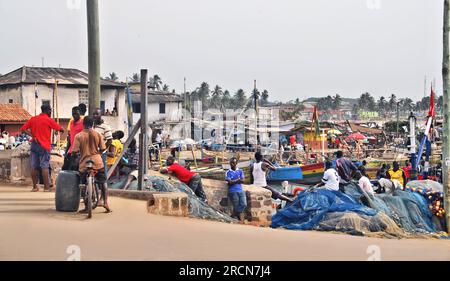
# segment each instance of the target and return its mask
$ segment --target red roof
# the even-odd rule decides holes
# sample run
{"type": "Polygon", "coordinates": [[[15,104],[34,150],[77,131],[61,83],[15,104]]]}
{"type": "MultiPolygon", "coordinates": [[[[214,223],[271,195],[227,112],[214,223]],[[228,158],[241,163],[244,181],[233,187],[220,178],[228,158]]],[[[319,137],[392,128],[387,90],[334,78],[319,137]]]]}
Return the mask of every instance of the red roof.
{"type": "Polygon", "coordinates": [[[0,122],[1,122],[24,123],[28,121],[32,116],[23,108],[18,104],[0,104],[0,122]]]}

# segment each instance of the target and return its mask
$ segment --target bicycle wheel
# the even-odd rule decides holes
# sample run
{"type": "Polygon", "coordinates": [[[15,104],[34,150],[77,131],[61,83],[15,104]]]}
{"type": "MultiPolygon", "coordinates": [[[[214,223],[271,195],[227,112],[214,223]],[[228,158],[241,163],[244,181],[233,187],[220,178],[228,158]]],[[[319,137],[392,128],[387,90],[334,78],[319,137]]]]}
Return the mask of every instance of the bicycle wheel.
{"type": "Polygon", "coordinates": [[[92,217],[92,212],[93,200],[92,202],[93,192],[94,178],[92,177],[88,177],[87,182],[86,191],[86,195],[85,199],[86,209],[88,215],[88,219],[92,217]]]}

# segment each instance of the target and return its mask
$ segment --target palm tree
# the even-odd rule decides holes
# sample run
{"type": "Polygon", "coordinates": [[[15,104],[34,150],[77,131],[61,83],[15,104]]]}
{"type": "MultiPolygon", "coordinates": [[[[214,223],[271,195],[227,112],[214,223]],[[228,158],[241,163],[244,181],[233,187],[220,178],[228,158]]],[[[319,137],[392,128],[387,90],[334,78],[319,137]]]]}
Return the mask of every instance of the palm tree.
{"type": "Polygon", "coordinates": [[[155,89],[159,91],[161,90],[161,86],[163,83],[161,79],[158,75],[154,75],[151,79],[150,77],[150,87],[153,89],[155,89]]]}
{"type": "Polygon", "coordinates": [[[113,81],[114,82],[118,80],[118,78],[115,72],[109,73],[109,76],[107,78],[107,80],[113,81]]]}
{"type": "Polygon", "coordinates": [[[222,96],[223,92],[221,87],[218,85],[217,84],[212,92],[212,93],[210,101],[211,106],[212,106],[215,108],[220,108],[221,100],[222,102],[222,96]]]}
{"type": "Polygon", "coordinates": [[[137,73],[133,73],[132,78],[132,82],[140,82],[140,75],[137,73]]]}
{"type": "MultiPolygon", "coordinates": [[[[258,102],[259,98],[260,100],[261,94],[256,88],[252,91],[251,98],[253,101],[253,105],[255,109],[256,109],[258,102]]],[[[250,106],[251,105],[247,106],[250,107],[250,106]]]]}
{"type": "Polygon", "coordinates": [[[225,111],[228,107],[229,106],[232,99],[229,91],[227,90],[225,90],[222,95],[221,101],[220,108],[222,112],[226,112],[225,111]]]}
{"type": "Polygon", "coordinates": [[[163,88],[163,92],[169,92],[170,91],[170,87],[166,84],[164,84],[163,88]]]}
{"type": "Polygon", "coordinates": [[[397,98],[395,94],[393,94],[390,96],[389,103],[389,108],[391,109],[391,113],[392,112],[396,110],[397,101],[397,98]]]}
{"type": "Polygon", "coordinates": [[[233,108],[236,109],[241,108],[246,105],[246,102],[247,98],[245,93],[243,89],[239,89],[235,94],[233,97],[233,108]]]}
{"type": "Polygon", "coordinates": [[[338,94],[336,94],[333,100],[333,109],[339,109],[342,103],[342,99],[340,95],[338,94]]]}
{"type": "Polygon", "coordinates": [[[261,105],[266,105],[270,102],[268,100],[269,98],[269,94],[267,90],[264,90],[261,95],[261,100],[262,98],[261,105]]]}
{"type": "Polygon", "coordinates": [[[401,99],[400,102],[401,108],[403,112],[410,112],[413,108],[413,100],[409,98],[403,98],[405,99],[401,99]]]}

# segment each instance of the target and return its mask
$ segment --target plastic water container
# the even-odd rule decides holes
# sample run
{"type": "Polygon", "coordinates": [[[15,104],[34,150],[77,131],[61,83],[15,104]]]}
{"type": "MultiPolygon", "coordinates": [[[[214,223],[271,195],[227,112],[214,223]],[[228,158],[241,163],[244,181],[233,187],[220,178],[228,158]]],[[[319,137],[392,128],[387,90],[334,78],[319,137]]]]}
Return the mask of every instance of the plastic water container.
{"type": "Polygon", "coordinates": [[[79,186],[80,182],[80,176],[78,172],[72,171],[61,171],[58,176],[56,180],[56,185],[55,202],[56,210],[62,212],[77,212],[79,208],[80,202],[80,190],[79,186]]]}

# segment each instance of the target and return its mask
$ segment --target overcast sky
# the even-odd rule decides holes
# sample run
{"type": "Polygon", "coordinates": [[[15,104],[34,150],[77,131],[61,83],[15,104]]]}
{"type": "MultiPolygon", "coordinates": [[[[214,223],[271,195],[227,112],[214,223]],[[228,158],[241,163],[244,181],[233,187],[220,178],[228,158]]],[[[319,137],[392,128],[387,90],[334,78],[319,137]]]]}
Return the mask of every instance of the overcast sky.
{"type": "MultiPolygon", "coordinates": [[[[212,87],[217,84],[233,93],[240,88],[251,92],[254,78],[258,80],[258,89],[268,89],[272,100],[284,100],[339,94],[346,97],[357,97],[366,90],[376,96],[395,94],[416,99],[423,97],[425,75],[430,82],[434,78],[441,94],[442,22],[443,0],[219,0],[100,0],[101,56],[102,76],[115,71],[122,80],[143,68],[148,68],[151,74],[159,74],[163,81],[179,92],[183,92],[183,78],[187,77],[187,89],[193,90],[206,80],[212,87]]],[[[87,71],[87,45],[85,0],[0,0],[0,73],[4,74],[25,65],[41,66],[41,57],[45,57],[45,66],[76,68],[87,71]]]]}

